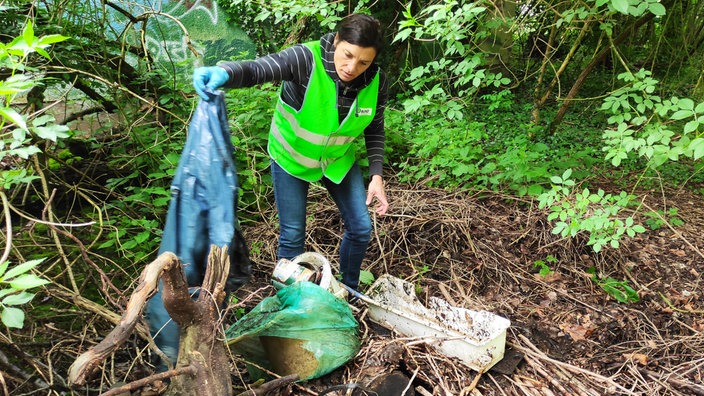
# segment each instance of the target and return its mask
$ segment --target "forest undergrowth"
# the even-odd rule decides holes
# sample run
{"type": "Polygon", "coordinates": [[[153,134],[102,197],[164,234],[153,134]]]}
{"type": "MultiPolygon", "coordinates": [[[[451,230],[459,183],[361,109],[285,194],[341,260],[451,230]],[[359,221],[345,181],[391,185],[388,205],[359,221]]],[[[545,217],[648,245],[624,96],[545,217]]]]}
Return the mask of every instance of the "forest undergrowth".
{"type": "MultiPolygon", "coordinates": [[[[392,184],[387,189],[393,210],[388,216],[375,219],[375,234],[366,268],[377,276],[387,273],[415,283],[422,299],[433,295],[462,307],[493,312],[512,320],[507,335],[506,363],[481,375],[427,347],[397,335],[381,332],[361,313],[365,337],[363,350],[352,363],[335,373],[341,382],[352,382],[365,372],[365,360],[392,342],[404,345],[403,359],[387,368],[398,367],[431,395],[608,395],[703,395],[702,378],[704,346],[704,305],[700,275],[704,269],[701,239],[704,224],[699,196],[676,190],[643,190],[637,195],[651,208],[678,208],[680,222],[675,228],[667,218],[657,227],[624,242],[620,250],[606,249],[599,253],[586,246],[584,238],[566,239],[553,235],[544,211],[538,210],[534,202],[494,193],[453,193],[416,186],[392,184]],[[621,303],[606,291],[611,279],[611,285],[628,284],[639,294],[639,302],[621,303]]],[[[340,224],[333,204],[319,194],[308,240],[310,248],[334,257],[340,224]]],[[[255,282],[245,290],[252,291],[270,279],[277,231],[271,226],[257,226],[247,230],[251,240],[260,241],[255,282]]],[[[295,386],[313,392],[320,391],[329,380],[295,386]]]]}

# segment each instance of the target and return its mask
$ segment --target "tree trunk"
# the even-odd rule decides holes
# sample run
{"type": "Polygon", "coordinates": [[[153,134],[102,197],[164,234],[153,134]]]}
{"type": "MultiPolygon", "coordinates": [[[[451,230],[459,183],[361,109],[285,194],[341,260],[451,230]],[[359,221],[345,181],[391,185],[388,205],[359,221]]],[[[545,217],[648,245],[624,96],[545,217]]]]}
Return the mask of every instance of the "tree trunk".
{"type": "Polygon", "coordinates": [[[491,70],[496,72],[500,71],[504,74],[509,74],[507,65],[511,64],[513,41],[513,35],[509,21],[513,21],[516,15],[517,4],[515,0],[498,0],[493,3],[494,7],[489,9],[488,14],[488,18],[497,21],[497,27],[493,28],[490,35],[479,44],[479,48],[487,57],[487,65],[491,70]]]}
{"type": "MultiPolygon", "coordinates": [[[[578,93],[587,77],[596,65],[600,63],[607,54],[611,51],[612,47],[607,46],[594,56],[588,65],[584,69],[577,78],[551,123],[550,122],[549,130],[554,133],[556,126],[560,124],[566,113],[569,106],[578,93]]],[[[613,45],[619,44],[629,37],[633,31],[649,21],[655,16],[651,13],[647,13],[621,32],[613,41],[613,45]]],[[[671,2],[663,2],[667,7],[671,2]]]]}
{"type": "Polygon", "coordinates": [[[163,271],[178,271],[182,274],[180,263],[177,256],[169,252],[165,252],[158,257],[141,272],[139,284],[132,294],[125,310],[119,322],[113,330],[98,344],[77,357],[69,369],[68,376],[68,383],[73,386],[82,386],[96,373],[105,358],[111,354],[124,343],[137,326],[142,310],[148,299],[156,291],[159,277],[163,271]]]}
{"type": "Polygon", "coordinates": [[[540,119],[540,112],[563,73],[566,69],[569,63],[581,45],[582,41],[586,35],[592,23],[593,16],[590,16],[584,23],[578,37],[574,41],[567,55],[564,59],[545,91],[541,95],[540,91],[547,64],[552,56],[551,52],[557,27],[553,26],[541,68],[538,83],[535,89],[535,100],[533,110],[531,114],[531,123],[538,126],[540,119]]]}

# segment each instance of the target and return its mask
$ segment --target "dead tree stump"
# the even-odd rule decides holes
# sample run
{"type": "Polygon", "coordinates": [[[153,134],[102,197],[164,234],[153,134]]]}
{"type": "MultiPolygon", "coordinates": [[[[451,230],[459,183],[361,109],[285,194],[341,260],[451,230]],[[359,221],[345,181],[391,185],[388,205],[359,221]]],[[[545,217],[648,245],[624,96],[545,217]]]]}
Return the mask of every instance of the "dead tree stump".
{"type": "Polygon", "coordinates": [[[177,367],[195,366],[197,370],[195,377],[179,376],[172,380],[166,395],[194,395],[211,396],[232,395],[232,387],[229,360],[225,343],[221,336],[220,327],[221,323],[220,310],[226,294],[224,288],[228,276],[230,263],[226,248],[221,249],[215,246],[211,246],[206,273],[197,299],[193,301],[189,295],[185,277],[181,271],[180,276],[172,277],[172,272],[166,273],[164,279],[163,301],[168,314],[180,325],[181,334],[177,367]]]}
{"type": "Polygon", "coordinates": [[[220,308],[226,295],[224,288],[229,271],[230,262],[226,247],[211,246],[205,277],[198,296],[195,300],[191,298],[180,260],[173,253],[165,252],[145,268],[140,276],[140,283],[132,294],[120,322],[104,340],[78,357],[69,369],[68,380],[71,386],[82,386],[98,371],[104,359],[121,346],[133,331],[139,320],[147,299],[157,291],[158,279],[162,277],[164,289],[162,293],[165,308],[174,321],[180,326],[181,333],[179,355],[175,370],[192,374],[174,376],[165,395],[193,395],[214,396],[233,395],[228,354],[224,340],[220,338],[220,308]],[[182,370],[188,366],[193,370],[182,370]]]}

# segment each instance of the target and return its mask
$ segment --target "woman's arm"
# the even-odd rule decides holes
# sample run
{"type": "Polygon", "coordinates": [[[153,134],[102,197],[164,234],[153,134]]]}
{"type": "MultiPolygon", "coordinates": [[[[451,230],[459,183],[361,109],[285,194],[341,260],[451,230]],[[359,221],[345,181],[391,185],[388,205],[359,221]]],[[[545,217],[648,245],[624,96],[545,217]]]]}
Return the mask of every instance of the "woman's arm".
{"type": "Polygon", "coordinates": [[[229,80],[225,85],[226,88],[234,88],[249,87],[268,82],[281,81],[292,81],[298,83],[304,83],[308,80],[313,60],[311,50],[300,44],[288,48],[280,52],[264,56],[255,60],[232,62],[224,62],[217,64],[226,70],[229,76],[229,80]]]}

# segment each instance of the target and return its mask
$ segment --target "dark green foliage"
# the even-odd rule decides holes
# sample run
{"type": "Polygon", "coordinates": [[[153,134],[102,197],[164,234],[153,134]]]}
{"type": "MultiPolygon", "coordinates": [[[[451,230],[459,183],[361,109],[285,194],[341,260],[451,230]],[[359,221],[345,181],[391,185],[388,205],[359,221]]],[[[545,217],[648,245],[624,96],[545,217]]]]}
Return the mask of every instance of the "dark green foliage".
{"type": "Polygon", "coordinates": [[[411,114],[390,111],[386,121],[391,135],[388,142],[392,145],[389,151],[390,161],[398,167],[401,180],[412,182],[424,181],[429,185],[446,188],[457,188],[506,190],[519,195],[537,195],[549,186],[550,177],[571,167],[581,177],[590,173],[591,167],[602,161],[597,139],[601,131],[592,127],[574,127],[556,134],[546,134],[544,128],[529,125],[530,109],[524,105],[507,101],[497,107],[492,103],[480,103],[460,119],[450,120],[442,115],[442,108],[411,114]]]}
{"type": "Polygon", "coordinates": [[[239,89],[228,94],[226,101],[229,116],[231,120],[232,139],[235,150],[235,159],[238,170],[238,179],[241,190],[239,206],[241,215],[239,220],[244,222],[255,220],[259,217],[258,209],[263,205],[267,206],[272,199],[271,188],[271,179],[268,169],[270,162],[266,148],[269,129],[275,101],[278,94],[278,87],[267,83],[267,85],[248,89],[239,89]]]}

